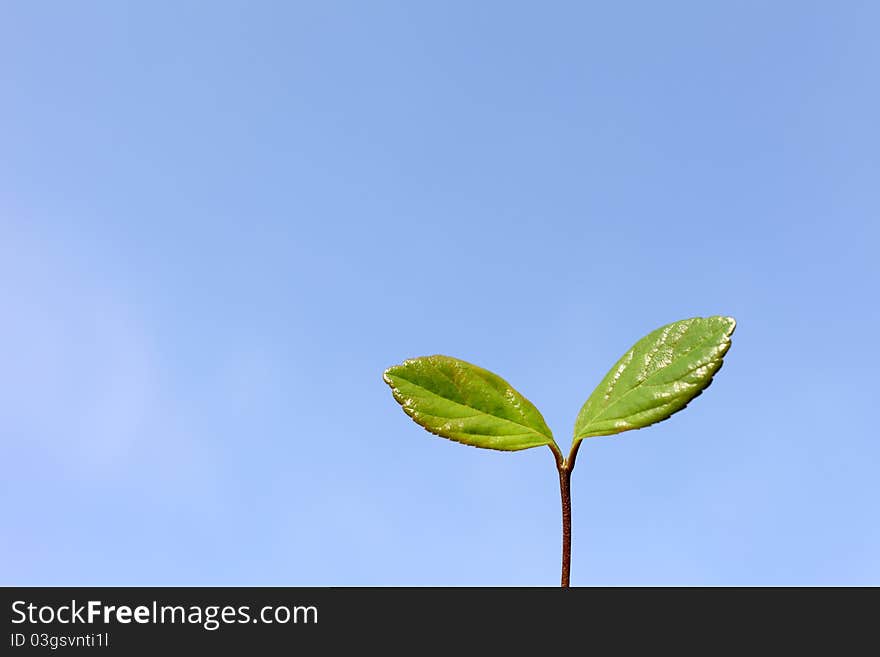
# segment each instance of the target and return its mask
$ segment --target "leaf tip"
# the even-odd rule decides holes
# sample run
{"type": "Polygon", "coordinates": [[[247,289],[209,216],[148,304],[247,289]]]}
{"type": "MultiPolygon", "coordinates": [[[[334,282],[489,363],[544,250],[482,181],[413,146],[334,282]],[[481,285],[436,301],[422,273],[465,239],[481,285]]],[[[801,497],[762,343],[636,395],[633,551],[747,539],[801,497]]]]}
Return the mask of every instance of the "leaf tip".
{"type": "Polygon", "coordinates": [[[400,367],[399,365],[395,365],[385,369],[382,374],[383,381],[389,386],[393,387],[393,382],[391,376],[396,368],[400,367]]]}
{"type": "Polygon", "coordinates": [[[736,328],[737,324],[736,319],[731,316],[723,316],[722,320],[726,322],[728,326],[727,335],[728,336],[732,335],[736,328]]]}

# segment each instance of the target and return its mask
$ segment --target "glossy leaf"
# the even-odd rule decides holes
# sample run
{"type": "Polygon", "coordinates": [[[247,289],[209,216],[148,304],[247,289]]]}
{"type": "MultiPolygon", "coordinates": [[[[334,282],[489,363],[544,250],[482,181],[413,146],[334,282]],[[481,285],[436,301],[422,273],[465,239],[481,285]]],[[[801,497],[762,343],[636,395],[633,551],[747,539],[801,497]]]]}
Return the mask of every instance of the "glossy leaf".
{"type": "Polygon", "coordinates": [[[573,446],[586,437],[609,435],[644,427],[666,419],[683,408],[710,384],[731,344],[730,337],[737,323],[730,317],[713,316],[706,318],[693,318],[680,321],[659,328],[638,341],[611,369],[583,406],[576,420],[573,446]]]}
{"type": "Polygon", "coordinates": [[[413,420],[431,433],[476,447],[512,451],[553,444],[552,433],[537,408],[503,379],[491,372],[461,360],[441,355],[435,355],[408,360],[385,371],[383,378],[391,388],[395,399],[413,420]]]}

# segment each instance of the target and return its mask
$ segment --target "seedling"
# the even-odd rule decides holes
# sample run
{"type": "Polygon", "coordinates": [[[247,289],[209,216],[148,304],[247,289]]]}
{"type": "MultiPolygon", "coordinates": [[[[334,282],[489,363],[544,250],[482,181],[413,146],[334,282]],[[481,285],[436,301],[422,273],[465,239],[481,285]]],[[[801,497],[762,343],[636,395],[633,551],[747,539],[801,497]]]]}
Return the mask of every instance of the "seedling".
{"type": "Polygon", "coordinates": [[[507,451],[515,451],[542,446],[548,446],[554,456],[559,476],[562,507],[562,562],[561,587],[569,587],[571,562],[571,476],[580,445],[585,438],[611,435],[648,426],[666,419],[683,408],[709,386],[730,346],[736,323],[732,317],[714,316],[681,320],[657,329],[640,340],[621,357],[588,398],[576,418],[573,439],[568,456],[564,456],[540,412],[532,403],[496,374],[461,360],[441,355],[410,359],[385,371],[383,377],[392,390],[395,399],[415,422],[433,434],[475,447],[507,451]]]}

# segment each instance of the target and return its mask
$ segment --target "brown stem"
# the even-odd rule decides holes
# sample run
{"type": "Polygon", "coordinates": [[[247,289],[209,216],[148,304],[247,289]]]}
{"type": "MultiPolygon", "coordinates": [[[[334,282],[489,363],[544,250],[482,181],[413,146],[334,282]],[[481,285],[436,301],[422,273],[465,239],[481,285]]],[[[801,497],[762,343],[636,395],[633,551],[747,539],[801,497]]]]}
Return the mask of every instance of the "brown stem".
{"type": "Polygon", "coordinates": [[[571,476],[579,449],[582,441],[578,441],[572,448],[567,459],[562,454],[557,445],[553,442],[550,446],[554,456],[559,474],[562,511],[562,561],[561,588],[568,588],[570,584],[571,554],[571,476]]]}
{"type": "Polygon", "coordinates": [[[562,561],[561,584],[561,588],[568,588],[570,584],[571,550],[571,494],[570,487],[572,470],[568,462],[564,462],[558,465],[562,508],[562,561]]]}

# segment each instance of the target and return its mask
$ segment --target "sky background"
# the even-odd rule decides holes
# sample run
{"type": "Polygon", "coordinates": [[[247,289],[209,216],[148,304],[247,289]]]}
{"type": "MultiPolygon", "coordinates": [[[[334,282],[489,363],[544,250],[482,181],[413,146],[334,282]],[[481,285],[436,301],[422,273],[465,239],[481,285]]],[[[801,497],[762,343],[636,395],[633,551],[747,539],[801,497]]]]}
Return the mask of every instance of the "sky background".
{"type": "Polygon", "coordinates": [[[383,369],[408,357],[444,352],[500,373],[539,407],[564,449],[578,409],[611,365],[636,339],[664,323],[697,315],[730,314],[739,321],[731,350],[712,387],[685,411],[649,429],[585,441],[573,478],[573,585],[880,585],[880,443],[876,424],[880,190],[880,4],[873,2],[350,2],[27,2],[0,4],[0,567],[3,585],[557,585],[559,576],[560,518],[557,476],[549,449],[509,453],[474,449],[429,435],[404,416],[381,379],[383,369]]]}

